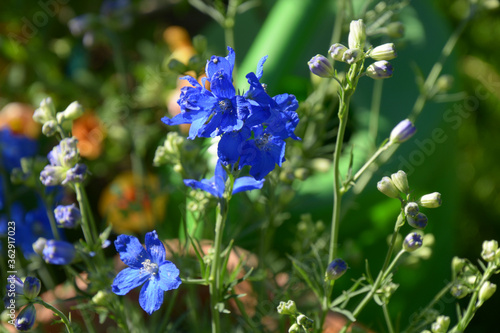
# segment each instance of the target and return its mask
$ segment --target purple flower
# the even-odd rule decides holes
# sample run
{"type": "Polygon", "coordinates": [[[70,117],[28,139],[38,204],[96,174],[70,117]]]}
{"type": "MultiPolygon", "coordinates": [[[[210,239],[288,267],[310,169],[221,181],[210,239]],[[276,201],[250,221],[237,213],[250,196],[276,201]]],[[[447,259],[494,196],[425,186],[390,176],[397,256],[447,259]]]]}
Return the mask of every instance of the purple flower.
{"type": "Polygon", "coordinates": [[[390,141],[394,143],[401,143],[406,141],[412,137],[415,134],[416,130],[415,126],[413,124],[410,120],[406,119],[405,119],[395,126],[391,132],[390,137],[390,141]]]}
{"type": "Polygon", "coordinates": [[[423,242],[423,238],[422,235],[416,232],[412,232],[405,237],[403,244],[403,249],[408,252],[412,252],[418,249],[422,246],[423,242]]]}
{"type": "Polygon", "coordinates": [[[43,250],[43,259],[48,263],[56,265],[64,265],[68,264],[72,262],[75,256],[76,252],[73,244],[64,241],[52,240],[48,240],[43,250]]]}
{"type": "Polygon", "coordinates": [[[71,205],[67,205],[65,206],[61,205],[57,206],[54,212],[55,218],[58,225],[65,228],[73,228],[78,224],[81,219],[81,213],[78,207],[74,203],[71,205]]]}
{"type": "Polygon", "coordinates": [[[326,78],[330,78],[332,77],[334,72],[333,70],[333,66],[332,65],[327,58],[322,55],[318,54],[318,55],[314,56],[308,63],[309,68],[312,73],[320,77],[326,78]]]}
{"type": "Polygon", "coordinates": [[[387,61],[383,60],[380,60],[368,66],[366,70],[366,75],[374,79],[383,79],[392,77],[393,73],[393,68],[391,64],[387,61]]]}
{"type": "Polygon", "coordinates": [[[348,267],[344,260],[337,258],[332,261],[328,266],[325,274],[325,278],[328,280],[335,280],[339,278],[345,273],[348,268],[348,267]]]}
{"type": "Polygon", "coordinates": [[[143,284],[145,285],[141,288],[139,299],[140,306],[149,314],[151,314],[162,306],[165,291],[177,289],[181,283],[179,276],[179,271],[173,263],[165,259],[166,253],[163,243],[158,238],[157,231],[153,231],[146,234],[145,238],[146,246],[145,250],[137,238],[129,235],[119,235],[115,242],[115,246],[120,255],[121,260],[130,267],[120,271],[112,283],[112,291],[118,295],[125,295],[131,290],[143,284]]]}

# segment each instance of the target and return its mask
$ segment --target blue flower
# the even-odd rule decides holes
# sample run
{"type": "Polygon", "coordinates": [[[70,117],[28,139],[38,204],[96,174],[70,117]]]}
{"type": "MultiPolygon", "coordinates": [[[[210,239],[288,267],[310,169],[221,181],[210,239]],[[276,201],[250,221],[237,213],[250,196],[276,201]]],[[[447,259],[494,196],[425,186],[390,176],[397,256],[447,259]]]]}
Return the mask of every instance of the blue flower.
{"type": "Polygon", "coordinates": [[[244,126],[244,122],[250,112],[250,103],[242,96],[237,96],[232,80],[232,74],[234,66],[235,56],[234,50],[228,46],[229,55],[224,57],[213,56],[207,63],[205,71],[210,83],[210,90],[205,89],[205,81],[204,79],[201,86],[193,77],[188,76],[181,78],[189,81],[193,87],[183,87],[178,102],[181,108],[181,113],[171,119],[166,117],[162,117],[162,121],[168,125],[191,124],[189,135],[188,139],[193,139],[196,137],[214,137],[223,133],[240,130],[244,126]]]}
{"type": "Polygon", "coordinates": [[[75,137],[64,139],[47,154],[50,164],[45,167],[40,174],[40,181],[46,186],[64,185],[73,182],[82,182],[86,173],[86,165],[78,162],[80,158],[79,152],[77,146],[77,141],[75,137]]]}
{"type": "Polygon", "coordinates": [[[72,205],[65,205],[67,206],[59,205],[57,206],[54,211],[55,218],[58,225],[65,228],[72,228],[76,226],[80,222],[81,218],[81,212],[74,202],[72,205]]]}
{"type": "Polygon", "coordinates": [[[16,319],[15,324],[16,329],[20,331],[30,331],[33,326],[35,322],[36,316],[36,310],[33,304],[30,303],[19,313],[16,319]]]}
{"type": "Polygon", "coordinates": [[[21,166],[20,162],[21,158],[33,156],[36,154],[38,147],[37,142],[25,136],[13,133],[9,128],[4,128],[0,130],[0,161],[3,168],[10,172],[13,169],[21,166]]]}
{"type": "Polygon", "coordinates": [[[173,263],[165,259],[166,254],[165,249],[162,243],[159,239],[156,230],[146,234],[145,238],[146,246],[146,250],[136,237],[125,235],[119,235],[115,242],[115,246],[120,255],[121,260],[129,266],[118,274],[114,280],[112,286],[112,291],[118,295],[125,295],[131,290],[143,284],[144,284],[140,292],[139,301],[141,307],[149,314],[159,309],[163,302],[164,292],[170,290],[178,288],[181,283],[179,276],[179,271],[173,263]]]}
{"type": "MultiPolygon", "coordinates": [[[[188,179],[184,180],[185,185],[189,186],[195,189],[200,189],[209,193],[218,198],[222,198],[225,189],[225,185],[227,178],[227,174],[219,160],[216,165],[214,177],[209,179],[205,179],[198,181],[192,179],[188,179]]],[[[234,182],[232,194],[257,189],[261,189],[264,183],[264,180],[256,180],[252,177],[239,177],[234,182]]]]}
{"type": "Polygon", "coordinates": [[[52,240],[48,240],[45,245],[43,252],[43,259],[48,263],[56,265],[65,265],[71,263],[75,257],[76,253],[74,245],[65,241],[52,240]]]}

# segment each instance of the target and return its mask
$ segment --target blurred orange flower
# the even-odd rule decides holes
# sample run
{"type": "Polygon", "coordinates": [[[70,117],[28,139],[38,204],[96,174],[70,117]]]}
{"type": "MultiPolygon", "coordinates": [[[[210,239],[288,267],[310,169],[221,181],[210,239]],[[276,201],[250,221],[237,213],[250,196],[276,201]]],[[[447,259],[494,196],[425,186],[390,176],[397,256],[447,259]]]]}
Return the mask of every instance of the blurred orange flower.
{"type": "Polygon", "coordinates": [[[16,102],[5,105],[0,111],[0,129],[5,127],[9,127],[13,132],[17,134],[21,134],[34,139],[38,138],[41,130],[41,126],[33,120],[33,116],[34,110],[30,105],[16,102]]]}
{"type": "Polygon", "coordinates": [[[145,177],[143,185],[138,184],[140,180],[135,177],[132,172],[124,172],[116,177],[104,190],[99,201],[99,209],[100,213],[108,223],[112,225],[115,232],[119,233],[151,231],[158,222],[162,221],[165,215],[168,196],[161,192],[159,180],[157,176],[150,174],[145,177]]]}
{"type": "Polygon", "coordinates": [[[99,118],[92,112],[86,112],[79,118],[74,121],[72,131],[73,135],[78,139],[78,146],[81,156],[90,159],[96,159],[102,154],[102,143],[105,137],[105,132],[103,127],[100,122],[99,118]]]}

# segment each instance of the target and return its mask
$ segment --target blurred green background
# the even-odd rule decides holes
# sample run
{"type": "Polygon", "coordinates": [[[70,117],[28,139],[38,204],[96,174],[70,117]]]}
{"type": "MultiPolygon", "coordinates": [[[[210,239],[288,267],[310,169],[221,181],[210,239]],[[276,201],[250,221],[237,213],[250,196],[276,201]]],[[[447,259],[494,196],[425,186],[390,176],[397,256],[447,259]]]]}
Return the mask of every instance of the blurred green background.
{"type": "MultiPolygon", "coordinates": [[[[482,240],[497,239],[500,234],[499,152],[500,94],[500,51],[496,45],[500,34],[499,9],[478,12],[467,27],[442,72],[455,78],[448,100],[428,102],[416,123],[418,133],[400,148],[390,161],[377,170],[361,195],[346,197],[342,222],[340,251],[351,268],[339,285],[346,288],[351,280],[364,272],[364,258],[368,258],[373,271],[381,265],[386,248],[386,236],[391,232],[399,205],[378,192],[375,185],[380,178],[403,168],[409,175],[409,182],[416,196],[436,191],[442,193],[443,207],[425,212],[429,218],[428,232],[436,236],[431,258],[398,270],[394,279],[401,284],[389,307],[404,329],[411,314],[427,303],[450,279],[450,260],[455,255],[474,261],[480,256],[482,240]],[[442,142],[428,141],[435,129],[443,129],[447,136],[442,142]]],[[[103,188],[120,171],[129,170],[135,161],[127,156],[133,149],[144,162],[144,169],[164,176],[169,170],[153,168],[152,161],[156,146],[163,141],[167,128],[159,121],[167,112],[167,100],[176,87],[176,74],[168,69],[168,61],[174,51],[172,45],[165,42],[165,28],[181,25],[191,36],[204,35],[208,44],[199,60],[201,64],[212,54],[225,55],[224,32],[214,21],[182,0],[133,1],[132,23],[119,22],[113,36],[96,34],[86,40],[71,34],[67,24],[70,19],[86,13],[99,14],[101,1],[72,2],[59,0],[35,2],[7,0],[0,3],[0,108],[12,102],[20,102],[36,107],[41,99],[49,95],[61,109],[75,99],[98,115],[106,133],[101,154],[88,162],[97,181],[88,185],[96,207],[103,188]],[[125,73],[117,74],[117,49],[122,50],[125,73]]],[[[317,53],[326,55],[330,45],[335,16],[335,1],[317,0],[261,0],[255,7],[236,17],[235,44],[238,68],[237,83],[244,88],[244,74],[253,70],[261,56],[270,55],[262,77],[271,95],[293,92],[301,102],[314,90],[306,62],[317,53]]],[[[448,37],[467,13],[466,0],[446,0],[438,3],[426,0],[412,3],[397,15],[406,27],[405,37],[397,41],[398,57],[393,62],[395,76],[384,82],[377,145],[387,136],[393,126],[408,116],[418,95],[417,76],[419,69],[425,76],[436,61],[448,37]]],[[[287,208],[291,213],[278,228],[271,252],[282,258],[291,251],[301,213],[311,213],[314,220],[330,221],[332,196],[330,172],[315,174],[303,182],[295,182],[294,187],[298,192],[287,208]]],[[[363,78],[351,103],[351,119],[347,142],[361,151],[355,158],[358,164],[367,154],[372,143],[367,143],[371,99],[374,81],[363,78]]],[[[469,332],[488,332],[495,325],[500,299],[496,294],[479,312],[470,326],[469,332]]],[[[164,183],[162,188],[172,192],[161,233],[166,237],[175,237],[180,217],[176,207],[181,200],[174,187],[164,183]]],[[[378,330],[383,330],[383,319],[368,308],[359,320],[378,330]]],[[[257,234],[250,230],[237,241],[254,252],[257,246],[247,241],[257,234]]],[[[54,141],[42,139],[41,155],[47,154],[54,141]]],[[[443,312],[454,317],[454,303],[444,303],[443,312]]],[[[347,40],[345,26],[342,42],[347,40]]],[[[314,158],[331,158],[325,154],[314,158]]]]}

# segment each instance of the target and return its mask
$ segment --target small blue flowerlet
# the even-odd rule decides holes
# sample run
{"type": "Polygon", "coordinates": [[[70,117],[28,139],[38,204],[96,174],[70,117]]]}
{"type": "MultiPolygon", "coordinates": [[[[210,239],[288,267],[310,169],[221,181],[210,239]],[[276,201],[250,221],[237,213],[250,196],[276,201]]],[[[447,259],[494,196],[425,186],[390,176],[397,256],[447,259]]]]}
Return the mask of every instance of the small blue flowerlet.
{"type": "Polygon", "coordinates": [[[41,283],[39,279],[35,277],[29,276],[25,279],[24,283],[23,290],[25,297],[31,300],[38,296],[39,293],[41,289],[41,283]]]}
{"type": "Polygon", "coordinates": [[[345,273],[348,268],[348,267],[344,260],[337,258],[332,261],[328,266],[325,275],[325,280],[335,280],[339,278],[345,273]]]}
{"type": "Polygon", "coordinates": [[[383,79],[392,77],[393,73],[393,68],[391,64],[387,61],[384,60],[380,60],[368,66],[366,70],[366,75],[373,79],[383,79]]]}
{"type": "MultiPolygon", "coordinates": [[[[205,179],[198,181],[192,179],[188,179],[184,180],[185,185],[191,187],[195,189],[199,189],[207,192],[218,198],[222,198],[225,190],[225,183],[228,177],[226,172],[222,166],[220,159],[216,165],[214,177],[209,179],[205,179]]],[[[235,178],[232,194],[257,189],[261,189],[264,183],[264,180],[256,180],[252,177],[241,177],[236,179],[235,178]]]]}
{"type": "Polygon", "coordinates": [[[77,142],[76,138],[67,138],[62,140],[59,144],[52,149],[47,156],[50,163],[44,168],[40,174],[40,180],[45,186],[64,185],[73,182],[82,182],[86,172],[86,167],[84,164],[78,163],[80,156],[77,146],[77,142]]]}
{"type": "Polygon", "coordinates": [[[16,329],[20,331],[29,331],[33,326],[35,322],[36,316],[36,310],[33,304],[31,303],[30,303],[19,313],[16,319],[15,324],[16,329]]]}
{"type": "Polygon", "coordinates": [[[405,119],[395,126],[391,132],[390,137],[390,142],[397,143],[401,143],[408,140],[409,139],[415,134],[416,130],[415,126],[413,124],[410,120],[406,119],[405,119]]]}
{"type": "Polygon", "coordinates": [[[165,259],[166,253],[163,243],[158,238],[157,231],[153,231],[146,234],[145,239],[146,250],[141,244],[137,238],[129,235],[119,235],[115,242],[115,246],[120,255],[121,260],[130,267],[120,271],[112,283],[112,291],[118,295],[125,295],[131,290],[143,284],[140,292],[139,303],[143,310],[150,314],[159,309],[163,302],[165,291],[177,289],[181,283],[179,276],[179,271],[173,263],[165,259]]]}
{"type": "Polygon", "coordinates": [[[48,263],[58,265],[64,265],[68,264],[72,262],[75,256],[76,252],[73,244],[64,241],[52,240],[48,240],[43,250],[43,259],[48,263]]]}
{"type": "Polygon", "coordinates": [[[407,215],[407,220],[410,226],[411,226],[417,229],[423,229],[427,226],[428,220],[425,214],[418,212],[415,216],[407,215]]]}
{"type": "Polygon", "coordinates": [[[54,211],[55,218],[58,225],[65,228],[72,228],[76,226],[80,222],[81,218],[81,212],[74,202],[72,205],[58,205],[54,211]]]}
{"type": "Polygon", "coordinates": [[[327,78],[328,78],[332,77],[334,72],[332,64],[329,62],[327,58],[322,55],[318,54],[312,58],[311,59],[308,63],[309,68],[312,73],[320,77],[327,78]]]}

